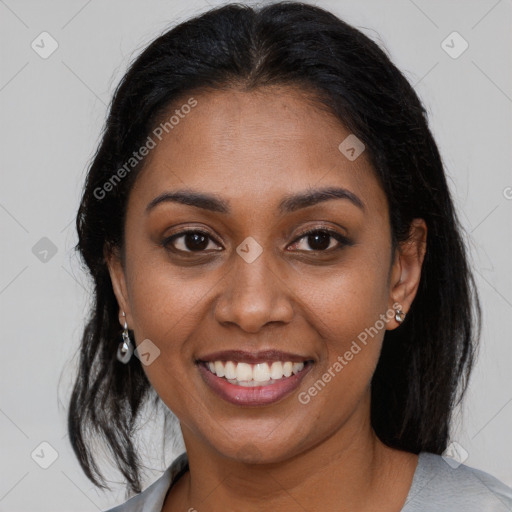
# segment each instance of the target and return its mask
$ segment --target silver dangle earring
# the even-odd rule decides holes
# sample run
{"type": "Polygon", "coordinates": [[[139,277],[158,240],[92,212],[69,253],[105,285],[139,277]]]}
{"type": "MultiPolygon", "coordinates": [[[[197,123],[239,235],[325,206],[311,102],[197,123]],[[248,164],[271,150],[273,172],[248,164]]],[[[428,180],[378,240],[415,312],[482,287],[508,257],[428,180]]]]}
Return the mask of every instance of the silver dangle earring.
{"type": "Polygon", "coordinates": [[[128,329],[125,312],[123,310],[123,317],[125,318],[122,336],[123,341],[119,345],[117,352],[117,358],[121,363],[127,364],[131,358],[134,350],[129,336],[128,329]]]}
{"type": "Polygon", "coordinates": [[[399,324],[403,322],[406,316],[406,312],[405,314],[401,309],[397,309],[395,315],[395,319],[399,324]]]}

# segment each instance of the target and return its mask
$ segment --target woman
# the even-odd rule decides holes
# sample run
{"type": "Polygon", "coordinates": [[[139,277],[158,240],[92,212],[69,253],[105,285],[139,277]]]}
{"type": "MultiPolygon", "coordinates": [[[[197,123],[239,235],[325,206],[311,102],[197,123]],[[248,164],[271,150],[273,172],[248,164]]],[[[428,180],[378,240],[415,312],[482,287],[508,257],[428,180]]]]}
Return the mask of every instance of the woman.
{"type": "Polygon", "coordinates": [[[181,24],[155,40],[132,65],[115,94],[102,141],[90,169],[77,218],[78,248],[95,282],[95,302],[82,341],[80,367],[69,410],[69,431],[73,447],[87,476],[98,486],[106,486],[91,448],[91,433],[104,440],[135,496],[115,511],[319,510],[338,511],[512,510],[512,491],[490,475],[441,457],[448,447],[451,411],[462,395],[472,366],[479,329],[480,307],[438,150],[429,130],[424,109],[407,80],[371,40],[323,9],[290,1],[257,9],[231,4],[181,24]],[[164,403],[179,419],[186,450],[153,485],[140,493],[140,459],[132,439],[141,407],[151,398],[164,403]]]}

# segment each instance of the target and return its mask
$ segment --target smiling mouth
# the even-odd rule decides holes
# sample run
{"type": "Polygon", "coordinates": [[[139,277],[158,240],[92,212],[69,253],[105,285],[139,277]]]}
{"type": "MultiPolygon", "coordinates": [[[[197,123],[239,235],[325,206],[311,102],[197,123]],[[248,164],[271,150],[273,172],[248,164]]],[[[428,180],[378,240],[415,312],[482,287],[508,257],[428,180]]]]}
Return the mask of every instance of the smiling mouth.
{"type": "Polygon", "coordinates": [[[275,385],[292,376],[303,372],[308,365],[313,364],[308,360],[301,362],[284,361],[262,362],[253,364],[234,361],[227,361],[215,360],[217,361],[200,362],[210,373],[224,379],[231,384],[244,387],[255,387],[275,385]]]}

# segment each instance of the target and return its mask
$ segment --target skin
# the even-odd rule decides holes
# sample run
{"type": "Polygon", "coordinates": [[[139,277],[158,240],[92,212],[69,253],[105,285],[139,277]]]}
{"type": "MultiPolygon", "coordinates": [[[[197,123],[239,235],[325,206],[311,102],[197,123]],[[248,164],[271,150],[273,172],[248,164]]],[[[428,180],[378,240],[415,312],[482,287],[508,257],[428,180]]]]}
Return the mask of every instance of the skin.
{"type": "Polygon", "coordinates": [[[245,511],[280,510],[399,511],[405,502],[417,463],[417,455],[389,448],[379,441],[370,424],[370,382],[378,360],[385,330],[400,327],[393,317],[333,379],[306,405],[299,402],[297,394],[308,390],[350,347],[353,341],[398,302],[407,313],[417,291],[426,244],[427,227],[421,218],[411,223],[411,238],[391,255],[391,236],[387,201],[365,152],[352,163],[337,148],[350,133],[337,119],[313,103],[299,90],[284,87],[247,92],[236,90],[196,93],[197,106],[153,149],[130,194],[125,225],[125,265],[115,251],[106,255],[123,325],[122,310],[138,344],[147,337],[160,349],[160,355],[144,370],[163,402],[179,417],[191,468],[168,493],[162,510],[245,511]],[[300,354],[315,361],[297,391],[272,405],[246,408],[226,402],[211,391],[203,381],[194,362],[199,355],[227,349],[257,350],[274,349],[300,354]],[[277,208],[284,196],[326,186],[344,187],[360,197],[364,211],[346,199],[332,199],[282,215],[277,208]],[[231,213],[219,213],[165,201],[146,214],[146,206],[162,192],[184,189],[219,195],[230,205],[231,213]],[[162,241],[185,228],[206,231],[211,238],[202,253],[191,251],[184,236],[163,248],[162,241]],[[315,250],[314,239],[300,236],[305,229],[332,229],[351,240],[351,245],[342,246],[332,237],[328,249],[315,250]],[[249,265],[235,250],[250,235],[260,244],[264,252],[249,265]]]}

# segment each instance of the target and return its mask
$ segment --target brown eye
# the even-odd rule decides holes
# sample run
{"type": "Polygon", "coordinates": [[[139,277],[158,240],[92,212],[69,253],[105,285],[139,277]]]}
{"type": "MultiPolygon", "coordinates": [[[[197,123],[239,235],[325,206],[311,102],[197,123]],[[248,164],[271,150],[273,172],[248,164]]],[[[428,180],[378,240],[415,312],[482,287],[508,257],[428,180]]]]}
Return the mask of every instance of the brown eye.
{"type": "Polygon", "coordinates": [[[201,252],[210,249],[216,250],[216,244],[212,247],[210,247],[210,242],[213,242],[209,234],[205,232],[196,230],[194,231],[190,230],[178,233],[166,239],[162,245],[165,247],[178,252],[201,252]]]}
{"type": "Polygon", "coordinates": [[[313,251],[325,252],[328,250],[341,248],[346,245],[350,245],[349,240],[341,234],[331,230],[322,229],[320,230],[316,229],[304,233],[295,241],[293,245],[295,249],[302,250],[308,252],[315,252],[313,251]],[[309,246],[309,251],[306,247],[309,246]],[[333,238],[335,241],[333,244],[333,238]]]}

